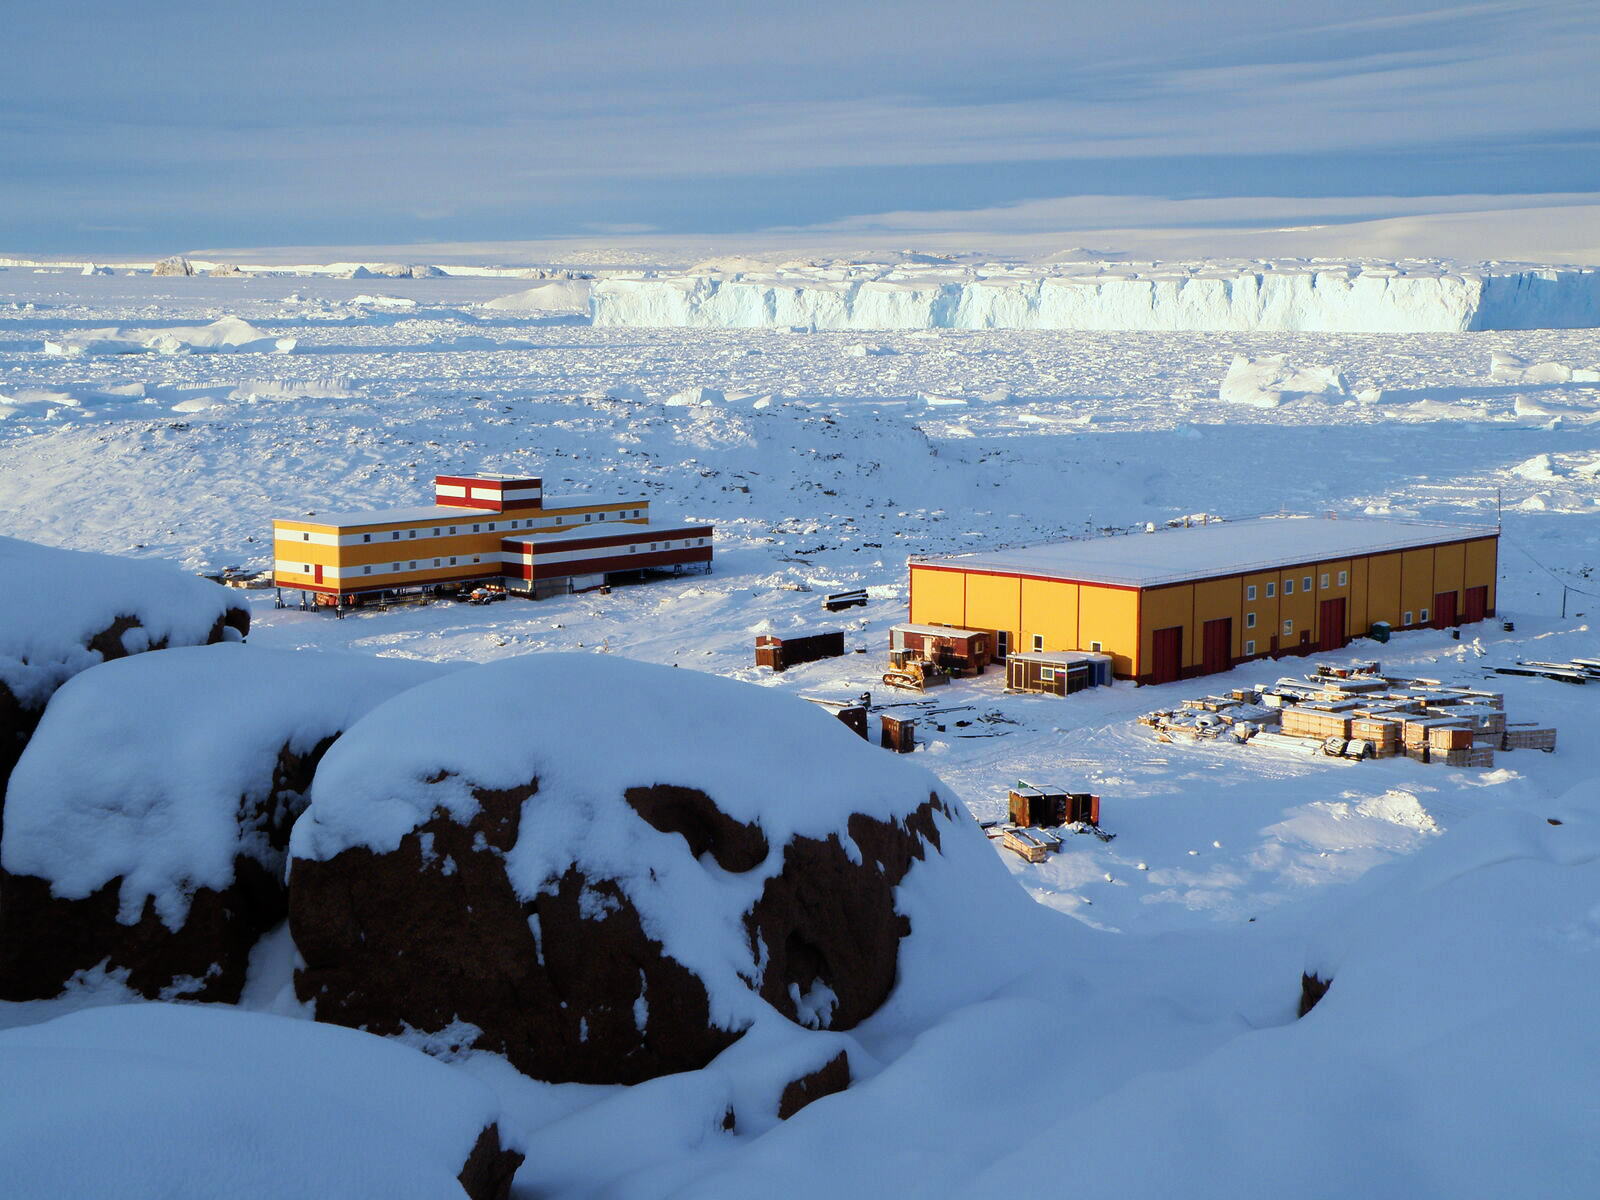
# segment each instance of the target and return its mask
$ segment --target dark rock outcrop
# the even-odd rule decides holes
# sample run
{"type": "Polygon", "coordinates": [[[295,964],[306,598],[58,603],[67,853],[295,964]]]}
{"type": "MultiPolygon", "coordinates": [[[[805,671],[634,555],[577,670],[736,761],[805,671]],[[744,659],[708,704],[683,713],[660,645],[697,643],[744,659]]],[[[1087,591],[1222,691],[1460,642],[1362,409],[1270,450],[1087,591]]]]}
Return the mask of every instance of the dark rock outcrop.
{"type": "Polygon", "coordinates": [[[525,1156],[517,1151],[501,1146],[498,1124],[490,1124],[480,1135],[458,1177],[460,1183],[470,1200],[507,1200],[517,1170],[525,1160],[525,1156]]]}
{"type": "Polygon", "coordinates": [[[1303,1018],[1310,1012],[1329,990],[1332,980],[1325,980],[1313,973],[1303,973],[1301,994],[1296,1017],[1303,1018]]]}
{"type": "Polygon", "coordinates": [[[777,1114],[780,1120],[787,1120],[811,1103],[825,1096],[843,1092],[848,1088],[851,1078],[847,1052],[842,1050],[836,1056],[817,1069],[788,1083],[781,1094],[777,1114]]]}
{"type": "MultiPolygon", "coordinates": [[[[56,896],[48,879],[0,871],[0,999],[17,1001],[58,996],[75,974],[103,964],[109,972],[127,971],[125,986],[149,999],[180,997],[195,1000],[236,1003],[244,987],[250,953],[258,940],[287,916],[287,897],[281,870],[271,870],[251,854],[239,854],[234,858],[232,882],[221,890],[203,886],[190,890],[184,922],[176,931],[167,927],[149,896],[137,920],[127,925],[119,920],[121,877],[113,878],[84,899],[56,896]]],[[[287,850],[289,829],[302,810],[317,763],[335,739],[329,736],[305,754],[294,754],[287,745],[279,752],[270,789],[264,799],[239,801],[240,841],[258,833],[279,856],[287,850]]]]}
{"type": "Polygon", "coordinates": [[[948,811],[935,794],[902,822],[882,822],[857,814],[850,817],[846,831],[863,859],[855,863],[836,834],[824,840],[797,837],[784,847],[782,872],[768,880],[761,897],[744,918],[754,952],[764,947],[767,965],[759,986],[761,996],[790,1019],[814,1027],[849,1029],[874,1012],[887,997],[895,981],[899,941],[911,932],[909,919],[895,911],[894,891],[915,861],[923,860],[929,845],[937,852],[940,838],[932,815],[948,811]],[[801,1010],[819,985],[831,993],[832,1005],[801,1010]]]}
{"type": "Polygon", "coordinates": [[[705,1065],[739,1035],[711,1024],[706,986],[646,934],[632,901],[614,880],[587,878],[574,866],[532,902],[518,899],[504,870],[504,858],[517,840],[522,803],[539,790],[536,780],[523,789],[475,792],[480,812],[464,825],[439,812],[387,855],[352,847],[326,862],[293,859],[290,878],[292,935],[306,966],[295,974],[298,995],[316,1006],[316,1018],[392,1035],[406,1028],[437,1030],[463,1020],[483,1031],[474,1045],[498,1052],[529,1076],[555,1081],[631,1083],[705,1065]]]}

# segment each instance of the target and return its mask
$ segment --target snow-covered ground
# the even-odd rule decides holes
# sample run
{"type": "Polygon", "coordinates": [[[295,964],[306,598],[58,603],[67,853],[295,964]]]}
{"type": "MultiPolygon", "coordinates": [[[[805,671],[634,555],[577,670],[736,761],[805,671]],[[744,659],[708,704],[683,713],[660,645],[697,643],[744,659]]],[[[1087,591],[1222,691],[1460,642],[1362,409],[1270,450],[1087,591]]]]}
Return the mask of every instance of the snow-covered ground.
{"type": "MultiPolygon", "coordinates": [[[[252,645],[479,662],[546,649],[589,649],[716,673],[808,696],[842,699],[866,690],[920,719],[918,755],[980,819],[998,816],[1016,779],[1099,792],[1111,843],[1084,836],[1041,866],[1004,858],[1011,875],[1060,918],[1048,940],[1014,948],[1020,974],[912,1042],[882,1024],[864,1031],[857,1085],[767,1134],[712,1135],[691,1120],[694,1082],[668,1079],[629,1090],[538,1087],[484,1057],[463,1064],[495,1086],[531,1147],[518,1186],[532,1193],[760,1194],[762,1178],[849,1195],[1065,1190],[1136,1195],[1220,1193],[1231,1155],[1252,1162],[1231,1195],[1294,1185],[1300,1194],[1585,1195],[1600,1189],[1600,1166],[1579,1132],[1595,1120],[1592,1096],[1567,1092],[1600,1067],[1600,1049],[1576,985],[1595,964],[1600,763],[1589,689],[1486,675],[1494,663],[1600,654],[1593,569],[1600,557],[1600,330],[1363,334],[923,330],[895,333],[597,327],[539,305],[485,306],[520,289],[507,279],[215,279],[0,274],[0,503],[10,534],[54,545],[178,561],[191,570],[271,565],[270,518],[425,501],[434,473],[480,469],[540,474],[552,493],[649,494],[660,513],[717,523],[715,574],[564,599],[328,616],[273,608],[271,591],[253,593],[252,645]],[[1094,691],[1065,700],[1002,695],[998,673],[939,690],[925,707],[878,684],[889,626],[905,617],[907,555],[1026,544],[1204,513],[1237,516],[1288,509],[1491,522],[1504,509],[1499,623],[1353,645],[1341,658],[1504,690],[1512,718],[1559,726],[1559,752],[1502,754],[1494,771],[1453,770],[1398,760],[1353,764],[1265,749],[1157,744],[1134,717],[1203,691],[1276,677],[1261,663],[1204,683],[1094,691]],[[238,317],[257,335],[229,354],[96,352],[94,331],[194,329],[238,317]],[[752,666],[754,636],[842,629],[854,653],[773,676],[752,666]],[[1305,1022],[1293,1023],[1301,970],[1332,971],[1335,989],[1305,1022]],[[863,586],[873,602],[836,618],[819,610],[822,593],[863,586]],[[1218,395],[1228,375],[1271,404],[1218,395]],[[45,343],[77,341],[84,353],[53,356],[45,343]],[[1250,1158],[1256,1136],[1279,1149],[1250,1158]]],[[[260,950],[254,1003],[282,1009],[287,952],[260,950]]],[[[0,1024],[32,1023],[62,1008],[0,1005],[0,1024]]]]}

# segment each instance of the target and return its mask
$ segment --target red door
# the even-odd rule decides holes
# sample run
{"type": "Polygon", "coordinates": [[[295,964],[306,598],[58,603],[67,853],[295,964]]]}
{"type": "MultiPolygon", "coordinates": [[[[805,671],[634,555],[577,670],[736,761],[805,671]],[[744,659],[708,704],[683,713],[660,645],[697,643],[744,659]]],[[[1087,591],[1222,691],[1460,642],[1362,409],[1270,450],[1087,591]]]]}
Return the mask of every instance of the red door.
{"type": "Polygon", "coordinates": [[[1155,630],[1153,634],[1153,657],[1151,679],[1153,683],[1159,684],[1177,681],[1181,676],[1183,628],[1179,626],[1155,630]]]}
{"type": "Polygon", "coordinates": [[[1203,672],[1207,674],[1223,672],[1231,669],[1232,625],[1231,617],[1206,621],[1203,628],[1203,672]]]}
{"type": "Polygon", "coordinates": [[[319,585],[323,583],[324,576],[323,567],[320,563],[314,566],[314,582],[319,585]]]}
{"type": "Polygon", "coordinates": [[[1325,653],[1340,649],[1347,645],[1349,640],[1346,634],[1346,599],[1342,597],[1322,601],[1320,605],[1320,634],[1319,651],[1325,653]]]}
{"type": "Polygon", "coordinates": [[[1460,624],[1457,615],[1457,594],[1453,591],[1435,594],[1432,618],[1432,628],[1443,629],[1460,624]]]}
{"type": "Polygon", "coordinates": [[[1464,623],[1475,623],[1486,619],[1488,589],[1486,585],[1466,589],[1465,596],[1465,608],[1464,623]]]}

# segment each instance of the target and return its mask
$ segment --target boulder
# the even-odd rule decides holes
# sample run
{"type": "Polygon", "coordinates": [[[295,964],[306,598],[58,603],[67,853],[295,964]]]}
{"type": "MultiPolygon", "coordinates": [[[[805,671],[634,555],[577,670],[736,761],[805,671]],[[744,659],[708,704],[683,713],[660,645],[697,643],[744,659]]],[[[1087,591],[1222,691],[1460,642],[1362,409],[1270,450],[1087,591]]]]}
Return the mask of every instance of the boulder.
{"type": "Polygon", "coordinates": [[[285,917],[284,862],[290,827],[303,810],[316,764],[340,733],[381,701],[444,672],[430,663],[217,645],[121,659],[88,669],[57,691],[11,779],[7,803],[9,819],[0,842],[0,999],[54,998],[78,974],[102,965],[145,998],[181,996],[230,1002],[239,999],[252,946],[285,917]]]}
{"type": "Polygon", "coordinates": [[[192,276],[196,273],[192,263],[184,256],[171,256],[156,263],[152,269],[152,276],[192,276]]]}
{"type": "Polygon", "coordinates": [[[914,872],[938,872],[954,809],[931,774],[868,745],[817,707],[753,685],[597,655],[537,655],[470,669],[399,695],[355,724],[318,766],[311,807],[293,830],[289,924],[302,961],[295,987],[319,1018],[384,1033],[470,1029],[470,1045],[502,1053],[524,1074],[551,1081],[629,1083],[704,1066],[761,1018],[780,1017],[815,1030],[848,1029],[877,1011],[895,986],[901,943],[916,933],[896,891],[914,872]]]}
{"type": "Polygon", "coordinates": [[[250,612],[241,599],[212,582],[185,574],[166,564],[50,548],[0,536],[0,722],[0,796],[51,695],[64,682],[91,665],[142,651],[242,639],[249,629],[250,612]]]}
{"type": "Polygon", "coordinates": [[[0,1126],[0,1162],[8,1194],[20,1197],[325,1196],[349,1199],[464,1195],[476,1200],[505,1200],[523,1153],[503,1144],[499,1101],[485,1084],[416,1050],[369,1035],[307,1021],[210,1006],[155,1004],[93,1009],[32,1026],[0,1032],[0,1071],[13,1102],[0,1126]]]}

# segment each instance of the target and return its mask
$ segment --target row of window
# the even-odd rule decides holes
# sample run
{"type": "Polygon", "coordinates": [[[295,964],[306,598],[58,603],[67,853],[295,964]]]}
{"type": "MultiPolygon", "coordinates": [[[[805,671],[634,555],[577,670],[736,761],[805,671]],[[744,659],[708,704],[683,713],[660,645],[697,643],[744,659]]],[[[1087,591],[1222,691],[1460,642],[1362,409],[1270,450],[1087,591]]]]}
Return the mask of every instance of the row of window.
{"type": "MultiPolygon", "coordinates": [[[[611,515],[618,519],[630,519],[629,510],[622,510],[614,514],[606,512],[584,514],[584,522],[595,520],[604,521],[611,515]]],[[[530,518],[524,521],[515,518],[503,524],[510,530],[537,528],[535,520],[530,518]]],[[[431,537],[454,536],[458,534],[458,526],[432,527],[431,537]]],[[[402,531],[408,541],[418,537],[418,529],[390,531],[391,540],[401,540],[402,531]]],[[[471,533],[483,533],[485,522],[471,524],[471,533]]],[[[486,522],[486,532],[496,532],[499,528],[499,522],[486,522]]],[[[365,532],[362,536],[363,544],[372,543],[374,535],[365,532]]],[[[554,525],[558,527],[564,523],[563,516],[555,516],[554,525]]],[[[631,518],[638,519],[641,515],[641,510],[631,510],[631,518]]],[[[311,538],[310,532],[303,532],[303,541],[309,542],[311,538]]]]}
{"type": "MultiPolygon", "coordinates": [[[[1295,593],[1295,579],[1291,577],[1282,580],[1282,594],[1287,596],[1295,593]]],[[[1313,589],[1313,576],[1308,575],[1301,578],[1301,592],[1310,593],[1313,589]]],[[[1273,598],[1277,593],[1277,583],[1273,581],[1265,584],[1265,598],[1273,598]]],[[[1257,585],[1246,585],[1246,601],[1253,601],[1257,600],[1257,585]]],[[[1348,571],[1340,570],[1337,574],[1337,586],[1343,587],[1348,585],[1348,571]]],[[[1320,577],[1320,587],[1325,590],[1330,587],[1330,573],[1322,573],[1320,577]]]]}
{"type": "MultiPolygon", "coordinates": [[[[1033,643],[1032,648],[1034,652],[1043,652],[1044,648],[1044,640],[1042,636],[1043,635],[1033,635],[1033,643]]],[[[1102,653],[1102,643],[1099,641],[1091,641],[1089,647],[1090,653],[1102,653]]],[[[704,539],[701,539],[701,543],[704,544],[704,539]]],[[[1050,676],[1045,676],[1045,678],[1050,678],[1050,676]]]]}

